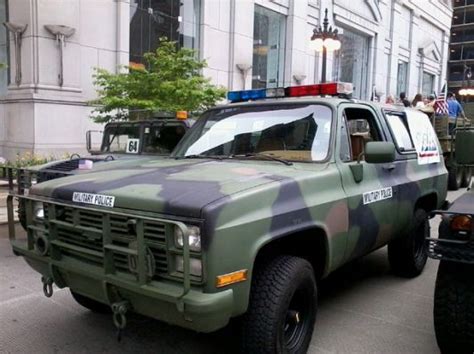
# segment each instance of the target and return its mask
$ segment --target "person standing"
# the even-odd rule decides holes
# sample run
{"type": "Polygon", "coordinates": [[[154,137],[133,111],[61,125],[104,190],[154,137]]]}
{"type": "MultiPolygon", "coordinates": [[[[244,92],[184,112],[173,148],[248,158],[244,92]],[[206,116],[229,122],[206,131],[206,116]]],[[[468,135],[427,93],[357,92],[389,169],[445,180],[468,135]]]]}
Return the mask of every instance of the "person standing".
{"type": "Polygon", "coordinates": [[[411,105],[409,101],[406,97],[406,93],[405,92],[401,92],[399,96],[400,100],[400,101],[404,106],[405,107],[410,107],[411,105]]]}
{"type": "Polygon", "coordinates": [[[424,106],[423,98],[421,94],[419,93],[417,94],[416,94],[412,102],[412,107],[417,108],[423,108],[424,106]]]}
{"type": "Polygon", "coordinates": [[[451,134],[456,125],[458,117],[461,116],[466,120],[467,120],[462,107],[460,103],[456,100],[454,93],[450,92],[447,95],[448,112],[449,120],[449,134],[451,134]]]}
{"type": "Polygon", "coordinates": [[[430,94],[424,103],[424,107],[420,108],[420,112],[421,111],[427,114],[430,119],[432,118],[435,112],[435,106],[436,98],[434,94],[430,94]]]}
{"type": "Polygon", "coordinates": [[[390,95],[387,95],[385,103],[388,104],[395,104],[395,99],[393,95],[389,94],[390,95]]]}

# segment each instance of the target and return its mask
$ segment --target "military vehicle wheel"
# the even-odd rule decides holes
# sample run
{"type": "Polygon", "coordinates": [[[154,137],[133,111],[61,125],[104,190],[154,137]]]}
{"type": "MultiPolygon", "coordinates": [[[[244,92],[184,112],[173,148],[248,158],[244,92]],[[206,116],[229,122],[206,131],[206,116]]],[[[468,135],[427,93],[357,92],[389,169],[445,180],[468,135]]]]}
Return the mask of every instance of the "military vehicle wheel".
{"type": "Polygon", "coordinates": [[[472,171],[471,167],[464,167],[463,170],[463,175],[462,180],[460,186],[463,187],[468,187],[470,183],[472,176],[472,171]]]}
{"type": "Polygon", "coordinates": [[[426,211],[422,209],[415,210],[413,221],[407,234],[393,241],[388,244],[388,255],[390,264],[393,271],[395,274],[405,277],[410,278],[418,276],[422,272],[427,261],[428,253],[428,246],[424,239],[429,236],[429,223],[426,211]]]}
{"type": "Polygon", "coordinates": [[[280,256],[256,270],[253,281],[248,310],[243,320],[243,339],[242,348],[244,353],[305,353],[310,343],[317,312],[317,289],[312,266],[309,262],[301,258],[290,256],[280,256]]]}
{"type": "Polygon", "coordinates": [[[72,296],[77,303],[95,313],[101,313],[106,314],[111,313],[111,308],[107,305],[87,297],[79,294],[71,290],[71,292],[72,296]]]}
{"type": "Polygon", "coordinates": [[[448,189],[451,190],[458,190],[460,187],[462,182],[463,174],[462,168],[453,165],[449,168],[448,172],[448,189]]]}
{"type": "Polygon", "coordinates": [[[437,341],[440,348],[443,353],[474,353],[474,284],[471,279],[474,273],[474,265],[464,264],[445,261],[441,261],[438,270],[435,289],[434,304],[434,322],[437,341]]]}

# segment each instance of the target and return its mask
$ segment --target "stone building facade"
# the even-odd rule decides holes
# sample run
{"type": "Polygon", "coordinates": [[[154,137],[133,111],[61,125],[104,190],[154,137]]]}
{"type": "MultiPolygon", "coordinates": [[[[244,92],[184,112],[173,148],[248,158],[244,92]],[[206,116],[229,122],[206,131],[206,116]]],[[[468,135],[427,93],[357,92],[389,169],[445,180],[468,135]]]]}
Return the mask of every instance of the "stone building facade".
{"type": "Polygon", "coordinates": [[[207,60],[209,67],[203,71],[214,83],[232,90],[317,83],[321,79],[321,55],[311,50],[310,39],[313,28],[321,23],[326,7],[330,24],[338,28],[342,42],[341,50],[329,54],[327,79],[352,82],[355,88],[354,96],[361,99],[383,98],[388,94],[397,95],[404,90],[411,99],[418,92],[426,94],[439,91],[445,81],[452,10],[451,1],[444,0],[0,0],[0,20],[15,26],[0,30],[0,62],[8,63],[8,68],[0,72],[0,155],[12,160],[17,153],[32,152],[43,155],[77,152],[85,153],[85,132],[89,129],[101,129],[89,119],[91,108],[87,103],[95,97],[93,81],[94,67],[101,67],[113,71],[131,62],[140,62],[145,52],[155,49],[161,36],[176,40],[180,45],[198,50],[199,56],[207,60]],[[61,25],[66,38],[54,33],[48,25],[61,25]],[[61,76],[61,45],[63,68],[61,76]]]}

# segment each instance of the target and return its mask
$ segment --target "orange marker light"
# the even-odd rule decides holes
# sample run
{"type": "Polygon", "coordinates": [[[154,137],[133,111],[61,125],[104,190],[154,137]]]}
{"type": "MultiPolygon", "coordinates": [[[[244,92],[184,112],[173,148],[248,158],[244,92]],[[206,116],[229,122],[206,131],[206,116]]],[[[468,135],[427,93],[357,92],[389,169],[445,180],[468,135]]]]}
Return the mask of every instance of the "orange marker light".
{"type": "Polygon", "coordinates": [[[247,275],[248,271],[247,269],[243,269],[235,272],[222,275],[216,277],[216,287],[218,288],[222,287],[239,282],[241,282],[247,280],[247,275]]]}
{"type": "Polygon", "coordinates": [[[188,117],[187,111],[177,111],[176,114],[176,118],[182,120],[186,120],[188,117]]]}
{"type": "Polygon", "coordinates": [[[451,223],[450,225],[452,230],[457,231],[470,231],[471,229],[471,221],[472,223],[471,217],[470,217],[466,215],[459,215],[452,218],[451,223]]]}

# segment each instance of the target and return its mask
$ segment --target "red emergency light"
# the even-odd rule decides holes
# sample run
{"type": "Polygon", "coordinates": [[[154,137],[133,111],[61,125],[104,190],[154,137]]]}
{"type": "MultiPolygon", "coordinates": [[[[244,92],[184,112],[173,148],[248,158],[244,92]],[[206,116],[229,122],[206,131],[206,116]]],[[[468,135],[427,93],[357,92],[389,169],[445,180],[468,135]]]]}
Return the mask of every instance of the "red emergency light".
{"type": "Polygon", "coordinates": [[[352,93],[352,83],[332,82],[330,83],[326,83],[310,85],[296,86],[287,87],[285,90],[285,96],[288,97],[312,96],[319,95],[326,95],[331,96],[344,95],[348,95],[352,93]]]}

